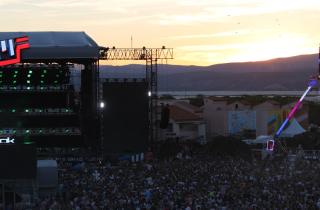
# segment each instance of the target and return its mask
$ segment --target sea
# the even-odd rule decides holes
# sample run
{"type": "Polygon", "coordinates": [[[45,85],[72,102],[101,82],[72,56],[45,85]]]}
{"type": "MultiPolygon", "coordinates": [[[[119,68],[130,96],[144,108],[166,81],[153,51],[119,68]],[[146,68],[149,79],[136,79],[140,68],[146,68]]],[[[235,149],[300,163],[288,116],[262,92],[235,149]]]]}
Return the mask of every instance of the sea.
{"type": "MultiPolygon", "coordinates": [[[[298,97],[303,95],[304,91],[159,91],[158,94],[160,96],[164,96],[169,95],[174,97],[178,99],[179,98],[192,98],[198,96],[221,96],[219,97],[227,96],[231,97],[248,96],[271,96],[269,97],[278,96],[287,96],[298,97]]],[[[307,98],[319,98],[320,96],[320,91],[311,91],[307,96],[307,98]]]]}

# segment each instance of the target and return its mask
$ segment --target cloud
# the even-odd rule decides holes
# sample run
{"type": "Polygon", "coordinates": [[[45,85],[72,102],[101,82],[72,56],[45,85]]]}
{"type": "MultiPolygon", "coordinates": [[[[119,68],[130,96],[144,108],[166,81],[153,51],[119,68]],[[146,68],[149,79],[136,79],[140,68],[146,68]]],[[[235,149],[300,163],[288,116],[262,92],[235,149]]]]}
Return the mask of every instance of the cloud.
{"type": "Polygon", "coordinates": [[[177,47],[176,49],[184,51],[216,51],[225,50],[236,49],[240,49],[246,46],[246,44],[242,44],[238,43],[240,44],[228,44],[220,45],[222,44],[212,45],[188,45],[177,47]]]}
{"type": "Polygon", "coordinates": [[[184,35],[174,36],[166,37],[166,38],[175,40],[188,39],[199,39],[212,38],[225,37],[229,37],[246,35],[255,34],[259,34],[272,31],[271,29],[263,29],[255,30],[243,29],[241,30],[229,31],[213,33],[198,34],[184,35]]]}
{"type": "Polygon", "coordinates": [[[196,23],[221,22],[228,20],[230,18],[245,16],[260,16],[266,14],[276,13],[289,11],[306,10],[316,10],[320,11],[320,1],[316,0],[306,0],[302,1],[298,0],[270,0],[266,1],[252,0],[247,0],[239,1],[235,0],[213,1],[206,0],[198,1],[194,1],[189,0],[185,1],[179,1],[178,4],[182,6],[186,11],[179,14],[170,14],[162,15],[159,21],[159,25],[192,25],[196,23]],[[185,9],[188,8],[189,10],[185,9]]]}

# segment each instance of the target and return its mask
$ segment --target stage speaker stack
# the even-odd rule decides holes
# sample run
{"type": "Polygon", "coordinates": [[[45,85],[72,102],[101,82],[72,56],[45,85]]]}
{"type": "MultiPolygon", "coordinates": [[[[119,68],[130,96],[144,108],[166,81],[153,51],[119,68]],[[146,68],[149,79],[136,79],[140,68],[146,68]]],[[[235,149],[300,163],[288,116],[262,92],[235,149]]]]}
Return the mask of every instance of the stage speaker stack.
{"type": "Polygon", "coordinates": [[[143,79],[108,79],[103,84],[103,99],[105,106],[102,111],[103,118],[102,125],[102,146],[106,154],[129,154],[142,152],[146,151],[148,144],[148,133],[149,119],[148,115],[149,111],[148,101],[149,99],[148,94],[148,83],[143,79]]]}

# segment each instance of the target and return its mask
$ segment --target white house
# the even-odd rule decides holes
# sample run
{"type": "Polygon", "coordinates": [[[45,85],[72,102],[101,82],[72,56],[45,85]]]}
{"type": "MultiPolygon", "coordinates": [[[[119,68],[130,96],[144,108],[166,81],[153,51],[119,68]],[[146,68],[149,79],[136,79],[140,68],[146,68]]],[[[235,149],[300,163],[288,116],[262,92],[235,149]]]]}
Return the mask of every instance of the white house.
{"type": "Polygon", "coordinates": [[[167,129],[161,129],[160,135],[160,139],[177,138],[181,140],[195,140],[205,144],[206,140],[206,125],[204,120],[202,116],[202,109],[198,107],[192,105],[184,101],[177,101],[169,105],[170,113],[169,124],[167,129]]]}

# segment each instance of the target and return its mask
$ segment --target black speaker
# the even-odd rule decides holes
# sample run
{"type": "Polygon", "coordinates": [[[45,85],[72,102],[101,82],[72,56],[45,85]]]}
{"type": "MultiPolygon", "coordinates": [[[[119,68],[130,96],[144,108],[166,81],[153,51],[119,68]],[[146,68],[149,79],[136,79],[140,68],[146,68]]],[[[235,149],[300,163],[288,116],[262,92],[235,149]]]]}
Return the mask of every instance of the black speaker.
{"type": "Polygon", "coordinates": [[[160,128],[162,129],[166,129],[168,127],[170,116],[170,109],[168,103],[167,105],[162,107],[161,113],[160,128]]]}
{"type": "Polygon", "coordinates": [[[147,83],[144,81],[131,82],[131,80],[121,81],[110,80],[103,84],[103,101],[106,103],[103,111],[103,120],[102,124],[103,130],[103,148],[106,153],[122,153],[145,152],[148,145],[148,134],[149,112],[148,99],[149,101],[147,83]]]}
{"type": "Polygon", "coordinates": [[[0,179],[34,179],[36,176],[36,149],[35,145],[31,144],[4,144],[0,146],[0,179]]]}

